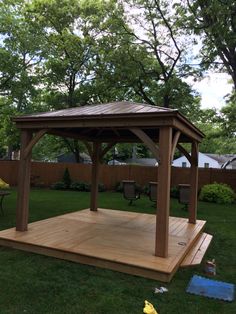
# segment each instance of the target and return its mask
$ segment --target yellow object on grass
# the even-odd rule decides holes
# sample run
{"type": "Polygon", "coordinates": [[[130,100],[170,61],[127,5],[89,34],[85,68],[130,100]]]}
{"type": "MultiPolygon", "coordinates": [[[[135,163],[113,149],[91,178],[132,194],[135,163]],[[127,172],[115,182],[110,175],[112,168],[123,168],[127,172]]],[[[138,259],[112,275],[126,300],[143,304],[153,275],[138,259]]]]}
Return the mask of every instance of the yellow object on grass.
{"type": "Polygon", "coordinates": [[[145,301],[145,305],[143,311],[143,313],[148,314],[158,314],[157,312],[151,303],[146,300],[145,301]]]}
{"type": "Polygon", "coordinates": [[[9,188],[9,184],[8,184],[0,178],[0,189],[4,189],[9,188]]]}

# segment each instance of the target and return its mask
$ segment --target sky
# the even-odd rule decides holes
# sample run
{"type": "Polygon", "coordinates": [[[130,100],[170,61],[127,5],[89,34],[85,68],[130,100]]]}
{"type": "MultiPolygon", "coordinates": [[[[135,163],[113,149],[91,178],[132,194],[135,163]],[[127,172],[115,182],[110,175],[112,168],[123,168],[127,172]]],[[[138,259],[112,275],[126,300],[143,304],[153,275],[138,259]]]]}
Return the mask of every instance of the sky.
{"type": "Polygon", "coordinates": [[[215,108],[219,110],[220,109],[225,105],[225,101],[224,97],[232,91],[232,84],[229,83],[230,77],[230,76],[225,73],[210,73],[209,75],[204,77],[201,81],[195,82],[192,81],[191,83],[194,89],[196,89],[200,94],[202,98],[201,103],[201,107],[205,109],[208,108],[215,108]]]}

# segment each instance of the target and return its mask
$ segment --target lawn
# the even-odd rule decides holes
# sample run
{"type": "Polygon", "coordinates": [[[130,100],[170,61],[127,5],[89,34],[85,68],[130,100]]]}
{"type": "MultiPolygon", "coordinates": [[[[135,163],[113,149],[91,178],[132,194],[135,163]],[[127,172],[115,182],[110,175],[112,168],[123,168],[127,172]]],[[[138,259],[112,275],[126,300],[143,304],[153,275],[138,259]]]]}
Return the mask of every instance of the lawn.
{"type": "MultiPolygon", "coordinates": [[[[43,313],[94,314],[138,314],[143,312],[143,304],[145,299],[153,303],[159,313],[171,314],[182,313],[191,314],[210,313],[215,314],[236,313],[235,302],[231,303],[187,294],[185,290],[191,277],[195,274],[204,276],[202,265],[193,268],[181,269],[176,273],[171,283],[165,284],[156,281],[70,262],[11,249],[0,247],[0,314],[21,313],[39,314],[43,313]],[[154,294],[154,287],[164,286],[170,290],[164,294],[154,294]]],[[[218,280],[235,283],[236,273],[236,205],[222,205],[199,202],[198,218],[207,220],[206,231],[214,236],[212,243],[205,258],[215,258],[217,265],[217,274],[214,278],[218,280]]],[[[89,207],[89,193],[46,190],[32,190],[30,198],[30,222],[89,207]]],[[[145,195],[132,206],[128,206],[128,202],[119,193],[105,192],[99,194],[99,207],[150,213],[156,211],[145,195]]],[[[5,215],[0,217],[0,230],[15,226],[15,215],[16,193],[13,189],[10,196],[6,197],[4,203],[5,215]]],[[[174,198],[171,202],[171,215],[185,217],[187,214],[174,198]]]]}

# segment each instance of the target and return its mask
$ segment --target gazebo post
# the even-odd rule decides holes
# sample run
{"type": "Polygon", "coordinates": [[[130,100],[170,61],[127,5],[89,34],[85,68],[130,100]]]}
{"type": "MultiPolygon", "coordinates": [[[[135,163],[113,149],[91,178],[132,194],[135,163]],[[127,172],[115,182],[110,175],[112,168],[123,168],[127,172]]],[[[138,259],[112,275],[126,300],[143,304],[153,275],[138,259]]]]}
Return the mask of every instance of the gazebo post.
{"type": "Polygon", "coordinates": [[[190,190],[189,209],[189,223],[193,223],[194,224],[196,223],[197,209],[197,203],[198,183],[198,143],[194,141],[192,144],[191,151],[191,159],[190,178],[190,190]]]}
{"type": "Polygon", "coordinates": [[[19,164],[18,183],[17,205],[16,214],[16,231],[27,231],[28,225],[29,200],[30,184],[30,179],[31,157],[31,150],[25,157],[25,153],[27,146],[30,142],[32,138],[32,132],[27,130],[21,130],[21,139],[20,160],[19,164]]]}
{"type": "Polygon", "coordinates": [[[101,144],[98,142],[93,142],[92,162],[92,167],[91,186],[91,190],[90,209],[92,211],[97,211],[98,204],[98,190],[99,176],[100,156],[100,152],[101,144]]]}
{"type": "Polygon", "coordinates": [[[171,166],[172,138],[172,127],[164,126],[160,127],[159,138],[159,157],[160,161],[158,167],[158,193],[157,206],[156,229],[156,240],[155,255],[161,257],[168,257],[168,249],[169,227],[169,216],[170,194],[171,166]]]}

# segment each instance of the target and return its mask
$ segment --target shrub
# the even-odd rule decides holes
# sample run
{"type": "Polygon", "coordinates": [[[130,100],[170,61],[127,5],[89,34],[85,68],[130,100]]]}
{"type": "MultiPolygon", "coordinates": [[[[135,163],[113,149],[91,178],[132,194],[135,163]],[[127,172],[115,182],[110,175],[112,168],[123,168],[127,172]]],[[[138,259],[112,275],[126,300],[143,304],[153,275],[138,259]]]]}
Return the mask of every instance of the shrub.
{"type": "Polygon", "coordinates": [[[89,192],[91,191],[91,184],[87,183],[84,183],[84,191],[89,192]]]}
{"type": "Polygon", "coordinates": [[[85,191],[85,183],[81,182],[75,182],[71,183],[70,187],[72,190],[79,191],[85,191]]]}
{"type": "Polygon", "coordinates": [[[174,198],[178,198],[179,196],[179,187],[177,186],[173,186],[170,190],[170,196],[174,198]]]}
{"type": "Polygon", "coordinates": [[[62,182],[64,182],[64,183],[66,187],[66,188],[70,188],[72,182],[68,168],[66,168],[63,175],[62,182]]]}
{"type": "Polygon", "coordinates": [[[64,182],[60,181],[58,182],[57,182],[50,187],[53,189],[58,190],[62,190],[67,189],[67,188],[64,182]]]}
{"type": "Polygon", "coordinates": [[[231,187],[225,184],[217,183],[212,183],[214,184],[209,184],[202,187],[199,197],[199,200],[216,203],[223,204],[230,204],[234,202],[235,200],[235,194],[231,187]]]}
{"type": "Polygon", "coordinates": [[[149,195],[150,194],[150,190],[149,185],[145,185],[142,190],[142,191],[145,195],[149,195]]]}

